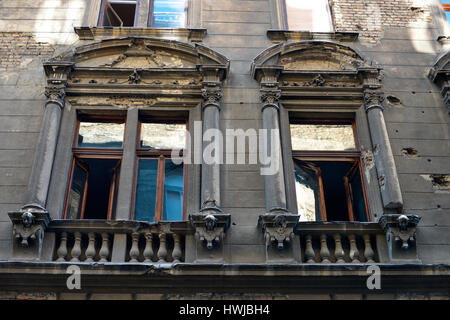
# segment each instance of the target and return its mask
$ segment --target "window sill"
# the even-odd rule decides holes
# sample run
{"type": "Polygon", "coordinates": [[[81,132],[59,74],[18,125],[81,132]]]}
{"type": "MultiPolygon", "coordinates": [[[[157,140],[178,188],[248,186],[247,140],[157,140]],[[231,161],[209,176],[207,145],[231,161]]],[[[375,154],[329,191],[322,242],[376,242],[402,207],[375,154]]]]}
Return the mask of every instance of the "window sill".
{"type": "Polygon", "coordinates": [[[183,41],[190,42],[202,42],[207,32],[207,30],[203,28],[150,28],[128,27],[74,27],[74,31],[78,36],[80,40],[101,40],[107,38],[141,37],[145,37],[183,41]]]}
{"type": "Polygon", "coordinates": [[[358,38],[359,34],[358,32],[314,32],[308,31],[286,30],[277,30],[271,29],[267,31],[267,36],[271,41],[276,42],[300,41],[309,40],[334,40],[340,42],[354,42],[358,38]]]}

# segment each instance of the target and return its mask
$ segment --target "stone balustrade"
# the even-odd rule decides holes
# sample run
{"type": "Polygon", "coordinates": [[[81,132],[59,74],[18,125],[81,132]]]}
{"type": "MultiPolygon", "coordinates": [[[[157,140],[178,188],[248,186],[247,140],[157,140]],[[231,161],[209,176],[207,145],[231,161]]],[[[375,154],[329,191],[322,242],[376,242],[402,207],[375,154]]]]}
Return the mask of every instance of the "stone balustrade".
{"type": "Polygon", "coordinates": [[[382,229],[378,223],[344,222],[301,222],[296,226],[295,233],[299,235],[300,241],[302,263],[367,263],[367,264],[384,262],[387,258],[386,236],[382,229]]]}
{"type": "Polygon", "coordinates": [[[127,252],[126,261],[132,263],[144,262],[147,263],[175,263],[184,261],[185,238],[183,234],[172,231],[169,224],[161,223],[159,224],[145,228],[127,235],[127,252]]]}
{"type": "Polygon", "coordinates": [[[185,243],[185,233],[192,231],[187,222],[162,222],[151,224],[143,222],[131,221],[80,220],[53,220],[49,224],[44,242],[44,260],[63,262],[121,262],[138,263],[142,262],[149,263],[174,263],[184,261],[185,243]]]}

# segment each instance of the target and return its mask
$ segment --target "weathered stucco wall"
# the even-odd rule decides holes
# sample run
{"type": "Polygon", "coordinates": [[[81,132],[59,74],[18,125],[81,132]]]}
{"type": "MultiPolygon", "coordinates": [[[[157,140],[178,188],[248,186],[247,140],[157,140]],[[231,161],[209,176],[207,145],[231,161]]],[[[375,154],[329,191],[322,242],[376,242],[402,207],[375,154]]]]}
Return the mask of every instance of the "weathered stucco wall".
{"type": "MultiPolygon", "coordinates": [[[[450,175],[450,118],[438,88],[427,77],[428,71],[440,54],[448,49],[437,41],[438,36],[443,35],[448,27],[439,8],[439,0],[413,0],[381,1],[331,0],[335,31],[360,31],[359,40],[349,45],[361,51],[361,55],[384,67],[383,90],[388,98],[384,104],[386,121],[403,194],[405,212],[420,214],[422,218],[417,234],[419,257],[423,263],[450,263],[450,189],[429,175],[450,175]]],[[[6,212],[22,207],[44,104],[44,77],[42,61],[76,44],[77,39],[72,26],[92,25],[97,15],[95,1],[44,1],[18,1],[0,1],[0,246],[0,259],[9,258],[11,248],[11,224],[6,212]]],[[[267,29],[278,28],[273,12],[275,0],[238,1],[204,0],[201,4],[201,23],[208,33],[203,43],[231,59],[231,72],[224,86],[223,106],[220,115],[222,129],[259,129],[261,125],[259,85],[250,75],[250,63],[261,51],[273,44],[266,36],[267,29]]],[[[227,261],[233,263],[265,262],[263,235],[257,227],[258,215],[265,213],[264,182],[257,165],[222,165],[222,205],[224,212],[232,214],[232,225],[225,239],[227,261]]]]}
{"type": "Polygon", "coordinates": [[[68,1],[54,0],[47,0],[31,1],[0,1],[0,154],[0,259],[5,259],[11,256],[11,225],[7,212],[22,207],[30,172],[37,138],[40,128],[45,99],[44,93],[45,83],[45,78],[42,66],[42,62],[51,57],[56,53],[64,51],[67,47],[79,39],[74,32],[73,27],[79,25],[88,18],[91,1],[72,0],[68,1]]]}

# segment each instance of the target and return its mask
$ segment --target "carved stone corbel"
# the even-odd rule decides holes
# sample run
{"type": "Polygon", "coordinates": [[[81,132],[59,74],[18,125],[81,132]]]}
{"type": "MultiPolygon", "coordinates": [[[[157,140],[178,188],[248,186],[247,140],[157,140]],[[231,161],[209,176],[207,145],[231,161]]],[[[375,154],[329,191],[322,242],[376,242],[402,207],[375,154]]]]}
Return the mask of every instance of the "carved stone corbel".
{"type": "Polygon", "coordinates": [[[419,222],[421,217],[417,215],[393,214],[385,214],[380,218],[379,222],[385,231],[389,233],[394,241],[401,243],[401,248],[404,250],[408,250],[410,247],[410,243],[415,242],[415,237],[416,227],[419,222]]]}
{"type": "Polygon", "coordinates": [[[28,205],[17,211],[8,213],[13,225],[13,236],[23,248],[35,247],[39,248],[42,244],[44,232],[50,220],[49,212],[39,205],[28,205]]]}
{"type": "Polygon", "coordinates": [[[208,213],[206,214],[202,213],[197,214],[191,214],[189,217],[190,221],[196,232],[195,233],[196,238],[205,245],[207,249],[211,250],[215,247],[219,246],[223,241],[223,237],[230,224],[231,216],[230,214],[216,213],[208,213]]]}
{"type": "Polygon", "coordinates": [[[415,244],[416,238],[416,228],[421,218],[419,215],[399,214],[383,214],[379,220],[380,226],[385,230],[387,243],[388,243],[389,257],[392,262],[400,261],[401,262],[407,261],[418,262],[417,252],[415,244]]]}
{"type": "Polygon", "coordinates": [[[286,213],[276,213],[278,214],[271,213],[273,214],[260,215],[258,222],[264,233],[266,243],[266,247],[275,246],[280,250],[285,249],[291,242],[294,238],[294,229],[300,217],[297,215],[286,213]]]}

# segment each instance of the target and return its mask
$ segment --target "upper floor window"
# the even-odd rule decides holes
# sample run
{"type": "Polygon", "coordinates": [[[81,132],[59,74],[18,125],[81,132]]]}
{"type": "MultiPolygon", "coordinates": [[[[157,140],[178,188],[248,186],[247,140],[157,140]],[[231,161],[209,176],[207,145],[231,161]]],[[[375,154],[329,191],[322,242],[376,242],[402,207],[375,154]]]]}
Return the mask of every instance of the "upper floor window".
{"type": "Polygon", "coordinates": [[[129,27],[135,26],[137,21],[138,8],[138,0],[102,0],[102,4],[100,13],[99,26],[120,26],[129,27]]]}
{"type": "Polygon", "coordinates": [[[186,13],[187,9],[187,0],[152,0],[152,9],[150,13],[148,21],[149,21],[148,25],[151,27],[160,28],[181,28],[186,26],[186,21],[187,17],[186,13]]]}
{"type": "Polygon", "coordinates": [[[290,127],[295,179],[295,186],[298,212],[301,216],[301,221],[368,221],[367,207],[363,179],[361,173],[360,153],[356,137],[354,122],[345,120],[311,121],[292,119],[290,127]]]}
{"type": "MultiPolygon", "coordinates": [[[[147,12],[140,12],[143,10],[147,10],[145,6],[140,6],[139,0],[102,0],[99,22],[100,27],[101,26],[133,27],[138,25],[138,16],[147,15],[147,12]]],[[[148,26],[158,28],[182,28],[186,26],[187,14],[187,0],[151,0],[148,11],[148,26]]]]}
{"type": "Polygon", "coordinates": [[[442,5],[446,15],[448,23],[449,21],[450,23],[450,0],[441,0],[442,5]]]}
{"type": "Polygon", "coordinates": [[[184,184],[185,166],[181,163],[173,161],[172,156],[172,150],[182,150],[185,148],[187,124],[185,119],[168,119],[142,118],[140,124],[140,136],[136,152],[137,156],[137,172],[135,185],[134,216],[135,220],[152,222],[161,220],[166,221],[178,221],[183,220],[184,212],[184,184]]]}
{"type": "Polygon", "coordinates": [[[292,30],[319,32],[329,32],[333,31],[333,28],[329,3],[328,0],[316,0],[312,1],[308,0],[285,0],[285,20],[287,29],[292,30]]]}
{"type": "Polygon", "coordinates": [[[70,171],[69,184],[66,195],[64,217],[68,219],[113,219],[116,211],[120,172],[122,160],[125,125],[124,118],[119,116],[80,116],[77,127],[74,144],[72,150],[72,163],[70,171]]]}

